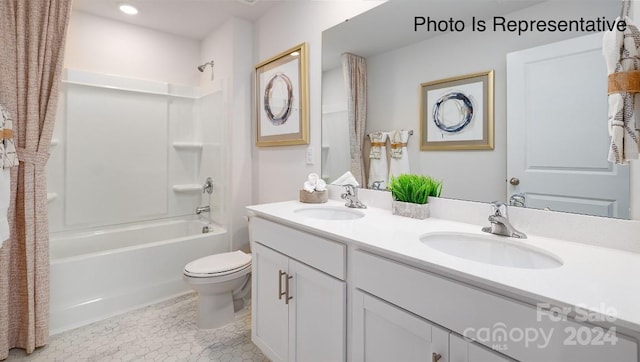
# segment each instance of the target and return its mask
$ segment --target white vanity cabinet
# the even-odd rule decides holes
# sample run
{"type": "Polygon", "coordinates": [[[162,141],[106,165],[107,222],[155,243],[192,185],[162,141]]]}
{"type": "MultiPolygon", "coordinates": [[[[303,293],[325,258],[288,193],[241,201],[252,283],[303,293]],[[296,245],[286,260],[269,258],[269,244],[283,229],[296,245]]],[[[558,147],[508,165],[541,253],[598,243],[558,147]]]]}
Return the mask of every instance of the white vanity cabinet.
{"type": "Polygon", "coordinates": [[[252,266],[252,340],[272,361],[343,361],[346,357],[346,298],[345,267],[345,246],[341,244],[256,217],[251,218],[252,266]]]}
{"type": "Polygon", "coordinates": [[[489,350],[480,346],[473,342],[471,342],[454,333],[449,333],[449,349],[450,353],[448,362],[503,362],[514,361],[507,357],[489,350]]]}
{"type": "Polygon", "coordinates": [[[401,361],[435,361],[444,362],[448,361],[448,331],[410,313],[359,290],[355,290],[353,294],[352,312],[353,331],[351,354],[353,362],[366,361],[370,362],[401,361]],[[427,357],[431,355],[431,360],[427,357]]]}
{"type": "Polygon", "coordinates": [[[507,362],[513,360],[488,350],[418,316],[357,289],[353,294],[352,310],[353,314],[353,334],[351,352],[352,361],[356,362],[365,361],[369,362],[402,361],[463,362],[507,362]]]}
{"type": "MultiPolygon", "coordinates": [[[[349,280],[352,286],[378,298],[380,303],[387,303],[414,320],[421,320],[423,325],[438,325],[452,332],[450,338],[450,362],[486,362],[515,360],[528,362],[549,361],[563,362],[567,361],[594,362],[598,361],[638,362],[637,342],[620,334],[603,339],[604,343],[571,344],[572,331],[582,334],[598,335],[598,327],[576,322],[568,318],[563,320],[552,318],[550,314],[533,306],[422,270],[365,251],[355,250],[351,259],[353,274],[349,280]],[[475,342],[460,341],[460,334],[475,342]],[[501,354],[484,348],[500,349],[501,354]],[[543,338],[542,331],[549,338],[543,338]]],[[[363,319],[355,316],[364,313],[360,309],[367,311],[366,307],[356,307],[354,313],[354,335],[364,332],[365,337],[354,336],[355,341],[367,340],[368,326],[364,326],[363,319]]],[[[354,350],[354,360],[361,360],[358,350],[354,350]]],[[[440,353],[434,345],[434,352],[440,353]]],[[[363,292],[355,291],[356,296],[363,292]]]]}
{"type": "MultiPolygon", "coordinates": [[[[554,281],[554,277],[539,278],[530,273],[554,273],[564,285],[575,278],[577,288],[589,288],[587,279],[574,275],[576,265],[567,263],[565,270],[520,270],[522,285],[505,284],[500,281],[507,278],[492,277],[474,265],[451,265],[411,245],[406,239],[394,240],[396,230],[405,230],[407,237],[417,238],[423,228],[392,217],[388,212],[370,208],[365,217],[354,220],[315,219],[302,217],[294,211],[301,207],[298,202],[258,205],[249,209],[257,216],[250,217],[250,236],[253,255],[252,300],[252,340],[272,361],[349,361],[530,362],[598,362],[602,361],[639,362],[637,330],[624,325],[634,319],[605,322],[580,319],[574,309],[567,315],[552,314],[546,302],[556,307],[570,308],[580,300],[556,298],[534,283],[554,281]],[[389,223],[389,229],[368,226],[389,223]]],[[[432,228],[446,230],[457,226],[431,219],[432,228]]],[[[576,290],[576,295],[589,297],[589,293],[576,290]]],[[[497,267],[487,266],[491,272],[502,272],[497,267]]],[[[592,289],[604,287],[604,278],[592,289]]],[[[581,251],[568,244],[568,250],[581,251]]],[[[504,267],[504,273],[511,273],[511,269],[504,267]]],[[[616,302],[621,296],[608,299],[616,302]]]]}

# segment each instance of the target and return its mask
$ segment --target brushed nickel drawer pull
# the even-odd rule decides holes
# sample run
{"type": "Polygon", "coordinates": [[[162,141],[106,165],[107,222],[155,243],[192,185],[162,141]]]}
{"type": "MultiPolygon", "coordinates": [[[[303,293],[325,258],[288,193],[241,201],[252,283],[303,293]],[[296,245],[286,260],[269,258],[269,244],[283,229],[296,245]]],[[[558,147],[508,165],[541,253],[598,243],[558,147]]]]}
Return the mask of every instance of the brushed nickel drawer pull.
{"type": "Polygon", "coordinates": [[[281,300],[283,296],[284,296],[289,292],[283,292],[282,277],[287,275],[287,273],[280,270],[279,269],[278,284],[278,299],[281,300]]]}
{"type": "Polygon", "coordinates": [[[285,300],[285,304],[289,304],[289,300],[293,299],[292,295],[291,297],[290,294],[290,281],[293,277],[287,274],[286,287],[285,296],[286,294],[285,300]]]}

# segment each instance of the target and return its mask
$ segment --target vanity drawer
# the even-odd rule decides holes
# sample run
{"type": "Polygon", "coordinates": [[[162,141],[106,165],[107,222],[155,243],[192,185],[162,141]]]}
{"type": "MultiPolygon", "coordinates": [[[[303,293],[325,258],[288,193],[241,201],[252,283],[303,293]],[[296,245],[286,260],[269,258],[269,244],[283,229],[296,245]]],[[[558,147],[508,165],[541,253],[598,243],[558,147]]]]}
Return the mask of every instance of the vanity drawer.
{"type": "Polygon", "coordinates": [[[339,279],[344,280],[346,276],[346,247],[344,244],[322,238],[312,234],[301,231],[255,216],[250,218],[250,234],[251,240],[262,244],[320,270],[339,279]]]}
{"type": "Polygon", "coordinates": [[[589,325],[566,319],[553,318],[548,312],[539,310],[534,306],[517,301],[390,260],[361,250],[355,250],[353,256],[353,282],[354,286],[462,335],[520,361],[601,361],[638,362],[637,342],[617,333],[615,345],[603,336],[602,330],[589,325]]]}

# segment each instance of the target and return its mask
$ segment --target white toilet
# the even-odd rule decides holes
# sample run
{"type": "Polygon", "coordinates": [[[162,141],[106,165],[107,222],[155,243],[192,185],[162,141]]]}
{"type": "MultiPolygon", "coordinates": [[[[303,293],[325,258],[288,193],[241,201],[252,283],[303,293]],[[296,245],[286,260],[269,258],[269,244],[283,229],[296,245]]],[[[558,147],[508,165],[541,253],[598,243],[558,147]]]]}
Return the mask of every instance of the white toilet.
{"type": "Polygon", "coordinates": [[[250,288],[251,254],[247,254],[241,251],[235,251],[207,256],[193,261],[187,264],[184,269],[183,278],[198,294],[198,311],[197,324],[199,328],[205,329],[216,328],[234,321],[234,298],[236,301],[237,309],[242,308],[241,298],[247,294],[250,288]]]}

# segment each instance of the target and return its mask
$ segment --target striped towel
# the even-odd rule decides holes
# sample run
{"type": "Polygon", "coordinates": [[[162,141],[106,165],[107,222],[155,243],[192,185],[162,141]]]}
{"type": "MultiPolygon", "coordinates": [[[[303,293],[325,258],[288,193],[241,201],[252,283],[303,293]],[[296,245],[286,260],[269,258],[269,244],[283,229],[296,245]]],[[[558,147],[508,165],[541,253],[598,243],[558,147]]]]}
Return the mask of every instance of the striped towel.
{"type": "MultiPolygon", "coordinates": [[[[638,159],[639,155],[638,145],[640,124],[637,116],[640,112],[640,94],[625,92],[610,94],[608,98],[609,108],[608,116],[609,132],[611,139],[608,160],[617,164],[626,164],[632,159],[638,159]]],[[[608,74],[616,73],[634,70],[640,70],[640,32],[630,18],[625,16],[624,19],[628,28],[623,32],[609,31],[604,34],[603,41],[603,52],[607,65],[608,74]]],[[[615,20],[620,22],[620,17],[615,20]]]]}

